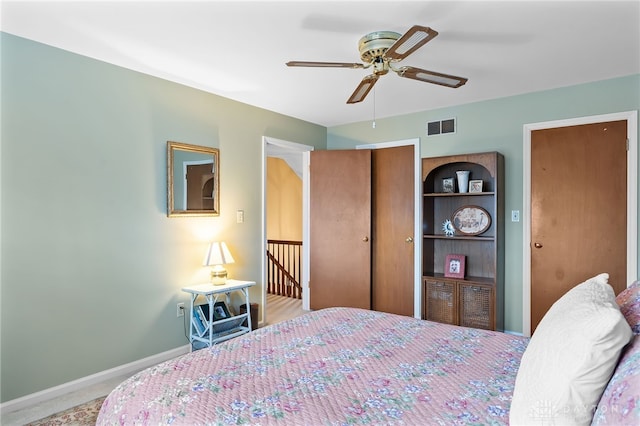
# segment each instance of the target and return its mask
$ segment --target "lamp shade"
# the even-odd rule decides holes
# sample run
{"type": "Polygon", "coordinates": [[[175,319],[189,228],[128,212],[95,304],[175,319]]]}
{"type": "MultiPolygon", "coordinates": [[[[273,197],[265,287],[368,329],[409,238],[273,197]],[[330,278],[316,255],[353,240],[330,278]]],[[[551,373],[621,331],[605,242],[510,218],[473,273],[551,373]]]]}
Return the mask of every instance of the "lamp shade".
{"type": "Polygon", "coordinates": [[[234,260],[225,243],[223,242],[212,242],[209,246],[203,261],[203,266],[211,266],[227,264],[234,263],[234,260]]]}

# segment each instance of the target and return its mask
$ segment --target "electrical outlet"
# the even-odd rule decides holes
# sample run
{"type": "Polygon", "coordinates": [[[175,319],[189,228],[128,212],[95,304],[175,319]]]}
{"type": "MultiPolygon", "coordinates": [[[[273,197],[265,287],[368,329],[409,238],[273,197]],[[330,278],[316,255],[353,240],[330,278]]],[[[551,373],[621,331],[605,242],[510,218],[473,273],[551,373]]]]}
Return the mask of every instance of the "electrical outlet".
{"type": "Polygon", "coordinates": [[[184,316],[184,308],[185,310],[184,303],[183,302],[177,303],[177,313],[176,311],[177,317],[181,317],[184,316]]]}

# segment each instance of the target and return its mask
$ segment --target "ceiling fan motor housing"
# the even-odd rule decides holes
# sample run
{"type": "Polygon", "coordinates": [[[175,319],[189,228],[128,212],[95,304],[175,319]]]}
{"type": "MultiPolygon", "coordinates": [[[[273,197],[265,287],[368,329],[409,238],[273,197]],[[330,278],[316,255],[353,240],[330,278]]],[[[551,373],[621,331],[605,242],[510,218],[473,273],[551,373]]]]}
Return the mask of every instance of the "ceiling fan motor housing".
{"type": "Polygon", "coordinates": [[[401,36],[401,34],[390,31],[379,31],[370,33],[362,37],[359,41],[359,50],[361,59],[367,63],[374,63],[376,59],[381,57],[401,36]]]}

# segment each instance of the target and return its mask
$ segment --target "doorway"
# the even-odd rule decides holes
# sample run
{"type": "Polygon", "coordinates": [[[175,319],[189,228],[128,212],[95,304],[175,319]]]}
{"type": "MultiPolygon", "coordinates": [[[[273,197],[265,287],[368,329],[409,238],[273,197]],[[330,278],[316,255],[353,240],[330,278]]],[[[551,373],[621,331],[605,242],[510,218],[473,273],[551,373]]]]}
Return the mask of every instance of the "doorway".
{"type": "MultiPolygon", "coordinates": [[[[309,171],[310,151],[314,150],[313,146],[296,143],[263,136],[263,173],[262,206],[262,282],[266,283],[266,263],[264,253],[266,253],[266,222],[265,218],[266,204],[266,164],[269,149],[275,147],[279,150],[287,150],[294,155],[301,155],[302,166],[303,208],[303,247],[309,247],[309,212],[310,186],[309,171]]],[[[421,219],[422,215],[422,202],[421,162],[420,138],[362,145],[357,146],[356,149],[371,149],[386,148],[410,145],[414,146],[414,195],[415,199],[414,236],[420,236],[422,231],[421,219]]],[[[414,317],[421,318],[421,297],[422,253],[421,244],[415,244],[414,255],[414,317]]],[[[309,293],[308,289],[309,279],[309,250],[303,250],[302,271],[302,292],[303,300],[302,305],[304,310],[309,310],[309,293]]],[[[266,289],[263,284],[261,300],[262,306],[260,324],[266,324],[266,307],[267,302],[266,289]]]]}
{"type": "Polygon", "coordinates": [[[262,140],[263,150],[263,177],[262,200],[262,239],[261,274],[262,286],[261,303],[262,309],[259,324],[263,325],[267,323],[267,311],[268,303],[266,283],[267,279],[266,257],[267,245],[267,223],[266,219],[267,201],[267,157],[275,157],[285,160],[292,170],[302,178],[302,241],[303,253],[301,273],[302,297],[302,310],[309,310],[308,287],[308,261],[304,247],[308,246],[309,237],[308,232],[309,181],[308,167],[309,163],[309,152],[314,150],[313,146],[296,143],[263,136],[262,140]]]}
{"type": "Polygon", "coordinates": [[[593,264],[595,268],[606,268],[617,262],[624,272],[616,274],[617,285],[626,287],[637,273],[637,111],[524,125],[524,209],[523,298],[523,333],[529,336],[550,305],[571,287],[588,278],[572,276],[571,269],[560,265],[553,265],[554,259],[566,258],[570,265],[582,262],[586,265],[593,264]],[[605,169],[597,170],[607,157],[613,167],[623,170],[616,176],[606,178],[612,185],[618,187],[618,194],[612,194],[612,187],[597,187],[605,179],[605,169]],[[617,233],[622,246],[612,250],[612,259],[600,261],[604,257],[601,242],[610,239],[607,230],[617,233]],[[554,159],[543,152],[547,148],[557,149],[555,157],[563,161],[557,173],[552,165],[543,169],[535,165],[554,159]],[[598,225],[563,226],[569,219],[565,216],[574,206],[577,210],[575,217],[598,225]],[[610,203],[618,203],[623,206],[622,223],[614,227],[610,203]],[[539,289],[540,278],[547,274],[543,280],[553,282],[557,287],[539,289]],[[585,161],[595,165],[596,169],[585,172],[583,165],[585,161]],[[571,176],[583,173],[576,183],[567,184],[571,176]],[[558,189],[566,187],[567,196],[560,199],[558,189]],[[590,157],[595,149],[600,150],[595,159],[590,157]],[[556,248],[563,252],[563,257],[553,253],[556,248]],[[602,212],[601,220],[596,220],[596,212],[602,212]],[[545,192],[544,187],[554,187],[553,191],[545,192]],[[580,241],[578,245],[571,246],[571,240],[580,241]],[[588,247],[593,247],[598,253],[592,254],[588,247]],[[621,253],[622,259],[617,258],[614,252],[621,253]],[[563,238],[552,241],[562,234],[566,234],[563,238]],[[557,179],[555,185],[547,179],[557,179]],[[595,238],[597,242],[587,243],[595,238]]]}

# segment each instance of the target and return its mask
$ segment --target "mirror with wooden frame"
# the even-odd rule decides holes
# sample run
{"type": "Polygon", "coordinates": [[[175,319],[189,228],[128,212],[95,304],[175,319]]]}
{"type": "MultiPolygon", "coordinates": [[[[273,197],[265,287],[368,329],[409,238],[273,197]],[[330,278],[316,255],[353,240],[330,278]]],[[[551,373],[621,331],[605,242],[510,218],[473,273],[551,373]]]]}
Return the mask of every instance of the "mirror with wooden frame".
{"type": "Polygon", "coordinates": [[[218,216],[220,212],[219,207],[220,190],[219,185],[219,149],[176,142],[167,141],[167,213],[168,217],[191,216],[218,216]]]}

